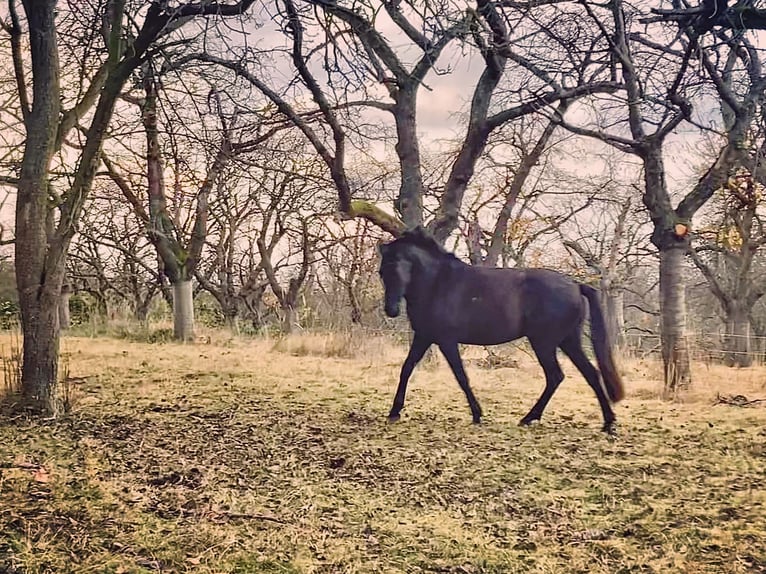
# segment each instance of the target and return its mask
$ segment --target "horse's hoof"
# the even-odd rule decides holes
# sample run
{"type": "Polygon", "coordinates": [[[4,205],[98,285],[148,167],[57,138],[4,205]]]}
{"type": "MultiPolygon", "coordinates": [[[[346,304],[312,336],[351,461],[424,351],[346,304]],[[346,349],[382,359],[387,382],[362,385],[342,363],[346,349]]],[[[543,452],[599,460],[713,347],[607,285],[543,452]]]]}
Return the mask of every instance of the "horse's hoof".
{"type": "Polygon", "coordinates": [[[481,417],[473,417],[473,424],[476,425],[480,425],[482,421],[481,422],[481,417]]]}
{"type": "Polygon", "coordinates": [[[540,420],[536,418],[532,418],[524,417],[519,421],[518,425],[521,426],[529,426],[538,421],[540,420]]]}
{"type": "Polygon", "coordinates": [[[393,414],[389,414],[387,419],[389,423],[395,423],[400,420],[400,414],[395,414],[391,413],[393,414]]]}
{"type": "Polygon", "coordinates": [[[602,428],[602,431],[606,433],[606,434],[610,436],[614,436],[617,434],[614,422],[608,422],[610,423],[605,423],[602,428]]]}

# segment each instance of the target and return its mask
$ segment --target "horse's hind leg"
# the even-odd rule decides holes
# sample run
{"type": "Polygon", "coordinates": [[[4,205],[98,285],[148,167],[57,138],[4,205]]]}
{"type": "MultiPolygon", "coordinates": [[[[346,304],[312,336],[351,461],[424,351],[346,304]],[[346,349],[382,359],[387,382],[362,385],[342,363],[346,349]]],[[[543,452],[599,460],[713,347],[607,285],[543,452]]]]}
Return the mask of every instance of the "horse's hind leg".
{"type": "Polygon", "coordinates": [[[397,421],[400,417],[400,412],[404,405],[405,398],[408,381],[415,367],[422,358],[431,345],[430,341],[415,334],[407,356],[403,364],[401,369],[399,382],[393,405],[388,417],[391,422],[397,421]]]}
{"type": "Polygon", "coordinates": [[[521,419],[519,425],[528,425],[540,419],[548,403],[564,377],[556,356],[556,346],[548,343],[541,343],[530,340],[533,349],[544,371],[546,379],[546,387],[538,400],[526,416],[521,419]]]}
{"type": "Polygon", "coordinates": [[[482,410],[470,387],[459,352],[457,343],[440,344],[439,347],[447,361],[467,399],[472,413],[473,422],[477,424],[481,422],[482,410]]]}
{"type": "Polygon", "coordinates": [[[595,393],[602,411],[604,421],[603,430],[610,434],[614,432],[614,426],[615,416],[601,382],[599,373],[587,357],[582,346],[579,329],[577,333],[568,337],[561,343],[560,347],[582,374],[595,393]]]}

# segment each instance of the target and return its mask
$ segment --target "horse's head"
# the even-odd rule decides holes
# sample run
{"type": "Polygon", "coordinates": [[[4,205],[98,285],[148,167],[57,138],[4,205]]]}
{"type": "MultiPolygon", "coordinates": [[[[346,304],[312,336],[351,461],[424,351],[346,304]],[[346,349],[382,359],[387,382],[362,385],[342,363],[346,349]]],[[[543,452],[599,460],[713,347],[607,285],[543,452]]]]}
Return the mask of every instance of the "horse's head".
{"type": "Polygon", "coordinates": [[[387,244],[380,244],[379,249],[381,256],[380,275],[384,284],[385,294],[385,313],[390,317],[397,317],[400,312],[401,299],[404,297],[411,282],[415,263],[420,262],[422,266],[430,257],[429,250],[440,250],[434,240],[419,226],[413,230],[404,232],[399,238],[387,244]]]}
{"type": "Polygon", "coordinates": [[[379,272],[384,285],[385,293],[385,314],[390,317],[397,317],[400,312],[401,301],[411,280],[412,266],[412,261],[407,255],[407,250],[398,240],[379,246],[381,261],[379,272]]]}

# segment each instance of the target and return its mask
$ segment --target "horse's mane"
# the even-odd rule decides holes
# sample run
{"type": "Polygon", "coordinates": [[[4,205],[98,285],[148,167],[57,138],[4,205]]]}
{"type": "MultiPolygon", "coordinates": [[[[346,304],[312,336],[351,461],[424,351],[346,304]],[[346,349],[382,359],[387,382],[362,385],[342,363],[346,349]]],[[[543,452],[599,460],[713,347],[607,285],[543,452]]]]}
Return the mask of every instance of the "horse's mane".
{"type": "Polygon", "coordinates": [[[460,261],[453,253],[447,250],[433,238],[433,236],[421,226],[418,226],[413,229],[404,231],[397,240],[405,243],[415,245],[427,251],[431,254],[438,257],[450,260],[460,261]]]}

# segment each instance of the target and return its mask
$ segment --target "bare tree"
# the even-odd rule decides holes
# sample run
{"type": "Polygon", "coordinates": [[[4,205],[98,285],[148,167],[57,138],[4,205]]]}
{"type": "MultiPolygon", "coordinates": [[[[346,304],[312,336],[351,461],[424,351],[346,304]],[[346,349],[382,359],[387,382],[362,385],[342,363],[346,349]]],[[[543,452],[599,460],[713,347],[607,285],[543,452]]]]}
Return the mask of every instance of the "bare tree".
{"type": "Polygon", "coordinates": [[[245,247],[251,255],[248,259],[248,253],[242,253],[243,241],[248,220],[257,217],[258,209],[255,190],[241,177],[236,177],[230,170],[226,177],[219,178],[215,195],[210,204],[210,230],[207,240],[208,248],[195,272],[195,276],[205,290],[213,296],[221,307],[225,325],[234,331],[238,331],[238,319],[240,307],[246,285],[253,296],[253,290],[259,290],[261,297],[267,283],[263,282],[259,289],[258,277],[262,271],[262,267],[253,261],[251,242],[245,242],[245,247]]]}
{"type": "Polygon", "coordinates": [[[225,180],[221,178],[210,202],[210,231],[200,268],[196,275],[202,286],[214,296],[221,306],[228,325],[236,327],[236,316],[244,306],[258,322],[265,288],[270,288],[278,301],[284,320],[283,327],[293,326],[296,305],[313,259],[312,251],[319,240],[316,222],[329,212],[326,188],[332,185],[325,179],[323,167],[314,153],[307,153],[302,138],[292,130],[281,131],[269,137],[268,141],[236,156],[229,166],[225,180]],[[291,275],[288,285],[284,286],[286,275],[291,275]]]}
{"type": "Polygon", "coordinates": [[[766,30],[766,9],[760,8],[751,0],[737,0],[732,4],[727,0],[703,0],[695,6],[691,6],[687,3],[674,2],[673,8],[653,8],[652,12],[655,16],[642,19],[645,24],[658,21],[675,22],[681,27],[693,29],[699,35],[707,33],[716,28],[728,29],[737,32],[748,30],[766,30]]]}
{"type": "MultiPolygon", "coordinates": [[[[545,121],[541,127],[538,117],[529,122],[525,119],[510,126],[510,133],[499,132],[489,145],[481,164],[482,178],[476,182],[472,200],[467,210],[466,235],[469,258],[472,264],[488,266],[526,266],[530,264],[528,256],[543,240],[556,236],[561,226],[588,208],[592,203],[593,189],[555,166],[554,152],[559,142],[551,139],[556,125],[556,121],[545,121]]],[[[562,104],[558,109],[563,111],[566,106],[562,104]]],[[[550,258],[545,264],[552,265],[550,258]]],[[[567,138],[572,138],[571,134],[565,134],[567,138]]]]}
{"type": "MultiPolygon", "coordinates": [[[[379,230],[377,232],[371,222],[364,220],[357,220],[338,229],[334,226],[325,232],[333,237],[333,243],[322,251],[320,255],[323,264],[329,273],[331,281],[320,281],[319,285],[325,295],[331,297],[331,303],[341,303],[348,306],[350,312],[348,318],[352,324],[363,324],[370,319],[370,312],[378,309],[378,285],[377,270],[379,263],[376,248],[382,238],[379,230]]],[[[338,316],[336,307],[333,319],[338,316]]]]}
{"type": "MultiPolygon", "coordinates": [[[[501,256],[507,251],[507,236],[510,222],[523,190],[533,171],[547,150],[552,136],[558,124],[554,121],[549,120],[535,142],[530,146],[524,134],[527,126],[520,122],[519,133],[511,135],[511,143],[518,153],[518,160],[512,165],[505,164],[505,176],[500,192],[501,205],[498,211],[486,249],[486,255],[482,257],[477,253],[477,239],[481,244],[478,212],[474,211],[474,221],[471,228],[472,238],[469,242],[469,249],[472,253],[471,261],[475,264],[479,262],[483,265],[491,267],[497,266],[501,256]]],[[[557,115],[564,115],[569,105],[568,101],[561,101],[556,110],[557,115]]]]}
{"type": "Polygon", "coordinates": [[[755,305],[766,293],[766,279],[762,262],[757,261],[759,252],[766,243],[766,234],[764,230],[764,188],[748,172],[744,171],[728,181],[721,193],[721,199],[717,201],[719,210],[711,225],[697,234],[700,240],[693,247],[690,252],[692,259],[707,281],[711,291],[719,303],[723,312],[725,325],[725,350],[724,359],[727,365],[742,367],[752,364],[750,319],[755,305]]]}
{"type": "MultiPolygon", "coordinates": [[[[142,69],[143,97],[125,96],[140,107],[141,121],[146,137],[146,198],[141,197],[142,184],[131,184],[108,158],[104,158],[108,173],[125,196],[146,229],[147,236],[156,249],[163,265],[163,272],[171,283],[173,294],[174,334],[179,341],[193,339],[194,315],[192,279],[195,275],[207,238],[210,196],[233,157],[250,149],[271,136],[272,132],[260,133],[254,138],[249,135],[249,131],[259,131],[253,126],[237,126],[237,110],[225,114],[219,94],[213,87],[204,97],[212,115],[220,125],[216,130],[205,125],[204,118],[196,112],[184,121],[177,121],[177,113],[161,122],[160,81],[156,78],[152,63],[148,62],[142,69]],[[197,181],[193,176],[196,167],[194,148],[201,149],[206,158],[198,160],[207,164],[203,176],[197,181]],[[172,173],[173,181],[171,186],[165,186],[165,171],[172,173]],[[234,141],[235,132],[240,135],[248,133],[247,141],[234,141]],[[163,129],[168,141],[164,147],[160,137],[163,129]],[[201,134],[212,130],[208,140],[201,134]],[[171,169],[166,171],[166,159],[171,169]]],[[[177,110],[181,104],[177,101],[165,102],[164,109],[177,110]]],[[[200,94],[186,94],[185,105],[193,104],[200,94]]]]}
{"type": "Polygon", "coordinates": [[[719,155],[714,162],[724,168],[729,178],[720,186],[722,198],[718,202],[718,222],[720,235],[716,235],[691,250],[692,259],[705,278],[723,310],[726,324],[726,362],[733,365],[744,366],[751,364],[749,318],[754,306],[764,293],[764,287],[758,279],[757,269],[754,265],[756,254],[766,240],[763,236],[761,213],[766,170],[762,165],[766,159],[766,97],[766,75],[763,70],[759,51],[746,36],[738,34],[733,36],[721,31],[711,33],[719,42],[702,53],[702,63],[715,85],[720,102],[728,153],[719,155]],[[720,254],[722,258],[718,267],[703,252],[720,254]]]}
{"type": "Polygon", "coordinates": [[[259,264],[279,305],[282,315],[282,331],[289,334],[295,324],[299,298],[313,261],[318,239],[318,231],[311,229],[323,214],[321,190],[325,181],[310,177],[310,172],[299,173],[295,170],[285,170],[281,172],[271,172],[273,184],[260,201],[260,228],[255,238],[255,245],[260,258],[259,264]],[[283,270],[279,271],[276,264],[278,260],[282,261],[283,270]]]}
{"type": "Polygon", "coordinates": [[[660,296],[662,351],[665,368],[665,390],[670,397],[691,383],[691,373],[686,334],[683,263],[688,250],[692,217],[741,161],[746,120],[743,107],[735,103],[734,126],[730,129],[715,162],[674,208],[668,188],[663,148],[668,137],[684,120],[693,121],[692,97],[705,91],[699,86],[702,80],[691,73],[690,61],[698,54],[720,97],[724,97],[720,75],[710,57],[710,47],[700,46],[701,36],[692,29],[685,29],[686,39],[676,48],[677,35],[665,35],[668,41],[665,45],[629,29],[637,14],[627,10],[623,2],[616,1],[609,4],[607,15],[597,14],[599,7],[584,4],[587,13],[599,26],[607,46],[613,56],[615,73],[620,73],[625,84],[627,98],[623,104],[630,137],[614,131],[586,129],[568,125],[575,133],[598,138],[641,159],[644,170],[643,200],[654,225],[652,242],[660,252],[660,296]],[[665,94],[648,91],[653,85],[665,90],[665,94]]]}
{"type": "Polygon", "coordinates": [[[95,54],[88,54],[92,63],[83,89],[72,99],[62,92],[57,12],[63,9],[56,0],[44,0],[22,3],[26,19],[29,60],[24,51],[24,31],[15,0],[8,0],[9,23],[5,27],[12,37],[13,63],[26,137],[18,180],[15,257],[17,277],[24,337],[23,346],[22,389],[25,406],[32,411],[56,415],[58,409],[55,391],[57,379],[59,339],[58,306],[65,269],[66,254],[85,200],[91,188],[99,162],[101,147],[120,93],[133,72],[161,39],[172,37],[175,31],[198,17],[220,17],[240,16],[254,1],[185,3],[170,6],[165,2],[153,1],[131,13],[125,0],[105,2],[98,5],[97,19],[90,22],[91,28],[103,33],[84,35],[101,44],[95,54]],[[56,190],[51,187],[51,166],[55,155],[78,122],[87,121],[74,172],[66,189],[56,190]],[[58,218],[54,220],[51,204],[57,208],[58,218]],[[27,80],[27,69],[31,71],[31,87],[27,80]]]}
{"type": "Polygon", "coordinates": [[[78,226],[78,235],[73,239],[67,262],[68,274],[72,281],[74,292],[87,293],[95,300],[97,312],[104,318],[111,317],[115,306],[124,305],[130,309],[137,320],[146,322],[152,301],[164,289],[169,289],[166,278],[162,275],[161,266],[154,249],[147,239],[143,225],[118,191],[109,186],[110,180],[101,177],[94,186],[94,192],[89,198],[78,226]]]}
{"type": "MultiPolygon", "coordinates": [[[[298,73],[298,79],[318,107],[317,112],[302,113],[256,73],[239,62],[229,62],[201,53],[197,59],[225,65],[265,94],[299,128],[325,162],[338,192],[340,213],[345,217],[365,217],[392,234],[425,221],[424,191],[419,137],[417,131],[417,99],[428,74],[439,73],[438,63],[445,50],[457,42],[472,43],[484,67],[473,94],[464,135],[438,193],[437,207],[428,227],[442,243],[456,229],[465,191],[489,135],[502,125],[555,103],[618,90],[620,82],[596,79],[587,70],[599,68],[583,49],[580,59],[558,62],[556,71],[543,71],[525,57],[512,51],[514,32],[510,23],[526,21],[526,11],[510,9],[506,15],[496,3],[482,0],[467,10],[461,5],[445,1],[422,8],[405,2],[382,2],[377,6],[351,8],[331,0],[311,1],[299,6],[292,0],[282,0],[285,30],[292,39],[290,59],[298,73]],[[393,217],[372,203],[354,198],[346,168],[346,152],[351,134],[358,135],[347,123],[349,110],[373,110],[393,118],[400,182],[395,204],[398,217],[393,217]],[[495,97],[510,61],[526,78],[513,106],[505,104],[512,98],[495,97]],[[315,61],[330,51],[333,59],[315,63],[324,67],[329,77],[324,85],[313,72],[315,61]],[[396,38],[391,40],[379,29],[378,8],[383,10],[396,38]],[[326,31],[324,39],[306,35],[306,28],[319,25],[326,31]],[[315,128],[308,119],[321,118],[323,126],[315,128]],[[580,80],[574,85],[564,81],[570,74],[580,80]],[[308,46],[309,39],[320,43],[308,46]]],[[[545,34],[543,26],[535,30],[541,38],[545,34]]],[[[524,29],[517,34],[527,34],[530,30],[524,29]]]]}
{"type": "Polygon", "coordinates": [[[628,196],[620,199],[620,194],[610,190],[594,201],[594,208],[588,214],[589,221],[570,226],[567,230],[562,230],[562,244],[588,267],[590,277],[598,282],[604,303],[608,334],[613,345],[620,347],[625,344],[625,323],[624,302],[627,283],[634,277],[643,254],[639,253],[640,245],[641,224],[637,221],[632,198],[628,196]]]}

